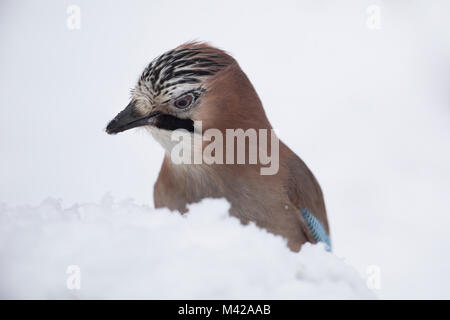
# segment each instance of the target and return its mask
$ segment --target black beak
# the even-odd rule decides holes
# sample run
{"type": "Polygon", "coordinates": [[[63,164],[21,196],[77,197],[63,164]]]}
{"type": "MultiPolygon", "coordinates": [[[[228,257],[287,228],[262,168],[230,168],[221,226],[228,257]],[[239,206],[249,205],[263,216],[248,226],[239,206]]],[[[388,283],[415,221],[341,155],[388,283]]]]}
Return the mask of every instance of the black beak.
{"type": "Polygon", "coordinates": [[[133,128],[150,124],[152,121],[150,119],[159,115],[159,112],[153,112],[146,116],[143,116],[138,113],[135,107],[135,102],[131,101],[124,110],[123,110],[112,120],[111,120],[107,126],[106,131],[109,134],[115,134],[133,128]]]}

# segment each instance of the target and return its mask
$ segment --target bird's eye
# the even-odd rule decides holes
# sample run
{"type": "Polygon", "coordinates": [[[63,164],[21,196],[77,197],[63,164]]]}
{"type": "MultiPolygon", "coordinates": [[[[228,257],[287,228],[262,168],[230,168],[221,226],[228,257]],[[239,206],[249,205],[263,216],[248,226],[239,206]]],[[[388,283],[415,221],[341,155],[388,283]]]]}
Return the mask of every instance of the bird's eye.
{"type": "Polygon", "coordinates": [[[194,100],[193,95],[189,94],[187,94],[177,99],[174,104],[175,106],[176,107],[180,109],[184,109],[190,106],[194,100]]]}

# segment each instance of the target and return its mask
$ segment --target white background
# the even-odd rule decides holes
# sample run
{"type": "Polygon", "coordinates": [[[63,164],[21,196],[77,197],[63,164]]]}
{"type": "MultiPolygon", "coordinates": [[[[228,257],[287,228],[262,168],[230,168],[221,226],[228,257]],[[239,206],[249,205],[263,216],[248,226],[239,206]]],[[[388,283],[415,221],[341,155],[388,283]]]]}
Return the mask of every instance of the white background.
{"type": "Polygon", "coordinates": [[[227,50],[235,57],[258,91],[273,127],[279,130],[282,140],[306,162],[320,182],[326,198],[335,254],[344,258],[363,274],[369,264],[381,267],[381,289],[377,294],[384,298],[450,298],[450,241],[448,234],[450,214],[450,5],[444,1],[220,1],[74,1],[1,1],[0,9],[0,201],[9,205],[38,204],[47,197],[61,198],[66,207],[78,202],[98,201],[107,191],[118,198],[133,198],[139,202],[152,205],[152,192],[163,155],[162,148],[143,130],[132,130],[116,136],[109,136],[103,131],[108,121],[127,104],[130,90],[145,66],[156,56],[188,40],[203,40],[227,50]],[[81,30],[69,30],[66,24],[68,5],[79,5],[81,9],[81,30]],[[378,5],[381,11],[381,30],[371,30],[366,26],[368,5],[378,5]]]}

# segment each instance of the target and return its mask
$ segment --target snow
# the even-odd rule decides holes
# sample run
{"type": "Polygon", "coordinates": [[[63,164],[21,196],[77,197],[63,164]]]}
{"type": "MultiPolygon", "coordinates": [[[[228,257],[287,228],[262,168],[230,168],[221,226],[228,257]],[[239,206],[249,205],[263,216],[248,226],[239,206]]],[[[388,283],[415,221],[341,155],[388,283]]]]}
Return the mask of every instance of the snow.
{"type": "Polygon", "coordinates": [[[48,199],[38,206],[0,207],[0,298],[77,299],[149,298],[154,299],[211,299],[215,298],[232,299],[282,299],[341,298],[362,299],[375,297],[359,274],[342,259],[325,251],[323,245],[305,245],[299,253],[294,253],[287,248],[285,240],[251,224],[245,226],[228,214],[229,204],[225,199],[205,199],[200,203],[191,205],[189,213],[184,215],[164,209],[157,210],[129,201],[116,202],[107,194],[100,203],[82,204],[63,209],[60,200],[48,199]],[[69,289],[66,283],[72,273],[66,274],[68,266],[78,266],[80,271],[80,289],[69,289]]]}

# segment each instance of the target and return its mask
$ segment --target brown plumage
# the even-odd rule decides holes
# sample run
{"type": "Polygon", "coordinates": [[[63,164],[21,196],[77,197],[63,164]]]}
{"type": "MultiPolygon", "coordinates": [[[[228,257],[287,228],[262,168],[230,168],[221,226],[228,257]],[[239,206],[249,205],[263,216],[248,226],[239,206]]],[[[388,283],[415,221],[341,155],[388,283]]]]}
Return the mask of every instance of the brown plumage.
{"type": "MultiPolygon", "coordinates": [[[[154,60],[144,71],[133,93],[132,101],[107,127],[107,133],[115,133],[139,126],[145,126],[163,146],[166,153],[154,190],[155,207],[165,207],[182,212],[186,212],[188,204],[197,202],[206,197],[219,198],[226,198],[231,204],[230,214],[237,217],[244,223],[251,221],[273,233],[286,237],[290,249],[298,251],[304,242],[317,242],[301,213],[302,208],[308,209],[322,224],[329,235],[329,229],[324,201],[321,189],[314,176],[302,160],[283,143],[279,142],[279,171],[273,175],[261,175],[260,170],[264,165],[259,161],[255,164],[174,164],[170,157],[170,152],[174,145],[170,141],[170,135],[173,130],[181,128],[193,132],[192,121],[202,121],[202,131],[215,127],[225,135],[226,129],[272,129],[258,96],[250,81],[234,59],[223,51],[203,43],[187,43],[168,52],[154,60]]],[[[249,156],[249,147],[246,145],[246,160],[249,156]]],[[[208,144],[204,141],[203,148],[208,144]]]]}

